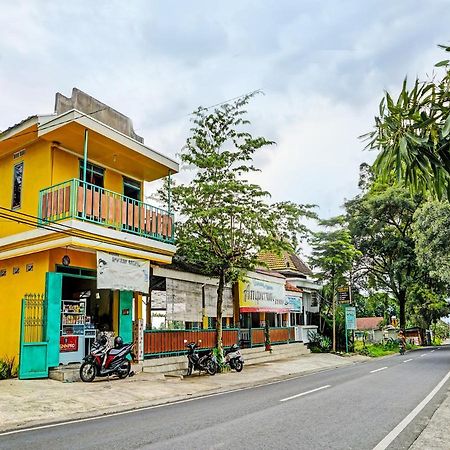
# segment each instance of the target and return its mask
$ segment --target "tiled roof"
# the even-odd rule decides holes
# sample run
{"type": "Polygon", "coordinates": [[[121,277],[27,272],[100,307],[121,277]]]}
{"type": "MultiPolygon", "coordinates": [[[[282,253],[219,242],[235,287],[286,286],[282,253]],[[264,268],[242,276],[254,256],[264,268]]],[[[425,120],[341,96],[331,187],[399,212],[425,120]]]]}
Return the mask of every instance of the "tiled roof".
{"type": "Polygon", "coordinates": [[[303,290],[302,289],[295,286],[290,283],[286,282],[285,286],[285,290],[287,291],[296,292],[303,292],[303,290]]]}
{"type": "Polygon", "coordinates": [[[295,254],[290,254],[287,252],[283,252],[282,254],[278,254],[271,252],[262,252],[258,257],[259,261],[267,266],[271,270],[280,271],[298,272],[304,275],[311,276],[314,274],[309,267],[295,254]]]}
{"type": "Polygon", "coordinates": [[[357,330],[368,330],[379,329],[379,324],[383,321],[383,317],[365,317],[361,318],[356,318],[357,324],[357,330]]]}

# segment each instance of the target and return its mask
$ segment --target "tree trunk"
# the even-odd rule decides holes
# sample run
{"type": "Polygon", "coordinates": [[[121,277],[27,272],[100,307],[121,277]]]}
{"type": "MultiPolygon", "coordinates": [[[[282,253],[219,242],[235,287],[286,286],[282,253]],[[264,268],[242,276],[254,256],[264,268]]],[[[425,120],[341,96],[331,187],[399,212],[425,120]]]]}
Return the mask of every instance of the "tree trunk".
{"type": "Polygon", "coordinates": [[[405,330],[406,324],[405,312],[406,300],[406,291],[402,290],[399,294],[398,298],[399,304],[399,311],[400,311],[399,315],[400,329],[405,330]]]}
{"type": "Polygon", "coordinates": [[[223,271],[221,271],[219,277],[219,282],[217,292],[217,302],[216,319],[217,317],[216,326],[216,341],[217,347],[220,357],[222,357],[223,353],[222,330],[222,319],[223,299],[223,295],[225,283],[225,275],[223,271]]]}

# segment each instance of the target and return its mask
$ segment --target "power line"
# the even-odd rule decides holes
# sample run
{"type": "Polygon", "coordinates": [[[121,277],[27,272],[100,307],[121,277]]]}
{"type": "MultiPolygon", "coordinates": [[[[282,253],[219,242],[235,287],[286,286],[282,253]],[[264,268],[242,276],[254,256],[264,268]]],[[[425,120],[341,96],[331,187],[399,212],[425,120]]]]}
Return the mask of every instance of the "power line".
{"type": "MultiPolygon", "coordinates": [[[[34,215],[13,211],[7,208],[0,207],[0,218],[30,226],[39,228],[55,232],[72,237],[76,237],[90,240],[101,243],[107,243],[117,245],[114,239],[102,238],[96,236],[91,233],[87,235],[76,228],[68,225],[67,224],[51,222],[45,219],[41,219],[34,215]],[[20,217],[10,215],[10,213],[16,214],[20,217]],[[45,223],[40,223],[41,220],[45,223]]],[[[143,250],[139,245],[120,244],[121,247],[132,250],[143,250]]]]}

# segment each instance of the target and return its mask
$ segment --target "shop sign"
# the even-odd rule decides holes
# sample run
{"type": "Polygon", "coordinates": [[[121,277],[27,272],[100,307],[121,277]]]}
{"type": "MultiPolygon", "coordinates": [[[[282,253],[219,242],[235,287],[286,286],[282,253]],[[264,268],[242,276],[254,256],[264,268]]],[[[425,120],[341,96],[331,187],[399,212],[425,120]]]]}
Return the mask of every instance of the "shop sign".
{"type": "Polygon", "coordinates": [[[292,311],[302,311],[302,298],[300,297],[288,295],[287,294],[286,299],[288,308],[292,311]]]}
{"type": "Polygon", "coordinates": [[[349,286],[343,286],[337,288],[338,296],[338,302],[342,304],[349,303],[350,303],[350,295],[349,286]]]}
{"type": "Polygon", "coordinates": [[[78,336],[61,336],[60,339],[60,352],[74,352],[78,351],[78,336]]]}
{"type": "Polygon", "coordinates": [[[240,312],[268,312],[285,313],[290,311],[285,295],[284,280],[280,283],[252,278],[248,278],[247,280],[239,282],[240,312]]]}
{"type": "Polygon", "coordinates": [[[126,291],[133,291],[147,293],[149,289],[149,280],[150,266],[149,261],[141,260],[119,255],[115,255],[102,252],[97,252],[97,289],[108,289],[126,291]]]}
{"type": "Polygon", "coordinates": [[[349,330],[356,330],[356,308],[354,307],[346,307],[345,310],[345,315],[346,329],[349,330]]]}

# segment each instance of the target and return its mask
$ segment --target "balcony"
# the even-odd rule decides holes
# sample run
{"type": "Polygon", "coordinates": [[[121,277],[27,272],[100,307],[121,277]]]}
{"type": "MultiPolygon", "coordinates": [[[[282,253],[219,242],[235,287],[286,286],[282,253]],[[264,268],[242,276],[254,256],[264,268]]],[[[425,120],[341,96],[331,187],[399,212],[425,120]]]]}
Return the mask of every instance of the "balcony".
{"type": "Polygon", "coordinates": [[[104,227],[168,243],[174,243],[174,215],[167,211],[147,204],[77,179],[73,179],[44,189],[40,191],[38,216],[40,224],[68,219],[74,219],[94,223],[104,227]]]}

